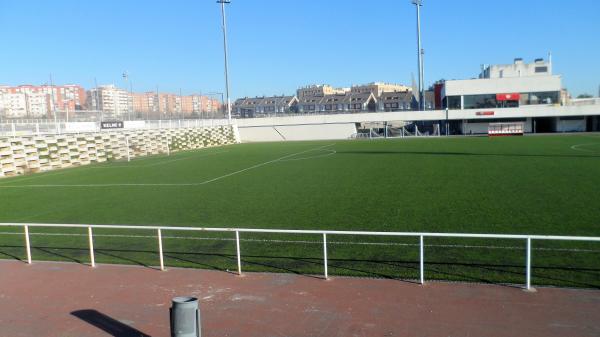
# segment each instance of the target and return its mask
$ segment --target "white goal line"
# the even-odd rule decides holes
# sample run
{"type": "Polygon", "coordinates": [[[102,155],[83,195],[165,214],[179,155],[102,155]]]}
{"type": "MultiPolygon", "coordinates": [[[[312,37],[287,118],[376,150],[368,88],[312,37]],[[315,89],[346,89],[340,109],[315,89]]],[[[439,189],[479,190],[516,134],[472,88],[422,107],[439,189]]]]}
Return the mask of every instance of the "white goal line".
{"type": "MultiPolygon", "coordinates": [[[[431,244],[425,244],[426,247],[441,248],[456,248],[508,250],[523,250],[525,247],[511,246],[494,246],[472,245],[431,244]]],[[[375,246],[389,246],[412,247],[418,247],[420,244],[400,243],[366,242],[355,241],[357,242],[341,241],[328,241],[329,244],[338,245],[352,245],[375,246]]],[[[321,245],[323,241],[293,240],[254,239],[244,239],[240,238],[239,242],[263,242],[267,243],[316,244],[321,245]]],[[[538,251],[575,252],[600,253],[600,250],[588,249],[566,248],[552,248],[536,247],[531,250],[538,251]]],[[[206,238],[192,237],[170,236],[162,236],[163,239],[176,239],[206,241],[236,241],[236,238],[206,238]]],[[[141,238],[156,239],[156,236],[146,235],[129,235],[107,234],[94,234],[94,237],[132,238],[141,238]]],[[[63,233],[28,233],[32,236],[68,236],[87,237],[89,234],[63,233]]],[[[23,235],[23,233],[15,232],[0,232],[0,235],[23,235]]]]}

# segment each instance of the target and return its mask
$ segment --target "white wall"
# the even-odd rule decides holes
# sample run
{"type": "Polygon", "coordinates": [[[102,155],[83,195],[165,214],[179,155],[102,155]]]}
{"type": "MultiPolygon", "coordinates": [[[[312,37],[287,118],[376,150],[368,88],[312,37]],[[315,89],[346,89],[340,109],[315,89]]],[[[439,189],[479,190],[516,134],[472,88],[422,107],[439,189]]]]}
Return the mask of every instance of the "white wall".
{"type": "MultiPolygon", "coordinates": [[[[406,111],[390,112],[324,115],[304,115],[281,117],[239,119],[235,121],[239,128],[241,142],[295,140],[340,139],[346,139],[356,132],[355,123],[360,123],[392,121],[433,121],[446,119],[446,111],[442,110],[434,111],[406,111]]],[[[532,132],[532,118],[539,117],[582,116],[589,116],[600,115],[600,104],[595,105],[575,106],[539,105],[516,108],[490,109],[448,110],[448,120],[481,120],[481,123],[470,123],[469,129],[465,129],[466,133],[487,133],[488,122],[485,120],[508,118],[528,118],[525,127],[525,132],[532,132]],[[478,115],[477,113],[482,111],[494,113],[487,116],[478,115]]],[[[585,131],[585,124],[581,130],[585,131]]]]}
{"type": "Polygon", "coordinates": [[[264,127],[245,127],[247,128],[238,127],[239,134],[241,142],[260,142],[277,141],[281,141],[286,140],[271,126],[266,126],[264,127]]]}
{"type": "Polygon", "coordinates": [[[68,122],[70,123],[65,123],[65,127],[63,131],[69,133],[91,132],[95,132],[98,131],[98,127],[96,123],[94,122],[68,122]]]}
{"type": "MultiPolygon", "coordinates": [[[[280,117],[237,119],[235,122],[240,128],[254,126],[293,125],[318,124],[333,124],[350,123],[396,121],[425,121],[446,120],[446,112],[443,110],[435,110],[433,111],[406,111],[390,112],[319,115],[304,115],[280,117]]],[[[449,110],[448,117],[451,120],[478,119],[483,120],[493,118],[520,118],[543,117],[576,116],[581,116],[600,115],[600,104],[594,105],[576,106],[538,105],[527,106],[518,108],[486,109],[449,110]],[[476,114],[483,111],[495,113],[489,116],[480,116],[476,114]]]]}
{"type": "Polygon", "coordinates": [[[483,79],[459,80],[454,80],[446,81],[444,89],[446,96],[475,95],[482,94],[507,93],[519,93],[538,92],[559,91],[562,89],[560,76],[553,75],[551,76],[540,76],[518,77],[483,79]]]}
{"type": "Polygon", "coordinates": [[[280,125],[252,127],[238,127],[242,143],[243,142],[288,141],[315,140],[321,140],[348,139],[357,132],[356,127],[354,123],[344,123],[342,124],[316,124],[294,125],[280,125]]]}

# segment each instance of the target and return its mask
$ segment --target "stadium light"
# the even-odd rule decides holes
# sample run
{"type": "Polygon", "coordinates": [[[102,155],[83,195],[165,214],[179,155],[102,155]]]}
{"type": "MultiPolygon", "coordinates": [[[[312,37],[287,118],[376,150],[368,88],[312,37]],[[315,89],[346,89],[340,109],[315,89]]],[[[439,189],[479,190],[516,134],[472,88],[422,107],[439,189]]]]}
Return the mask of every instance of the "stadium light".
{"type": "Polygon", "coordinates": [[[418,53],[418,60],[419,82],[419,110],[424,111],[425,109],[425,105],[424,98],[425,100],[424,89],[424,61],[423,63],[424,52],[421,41],[421,28],[420,9],[423,5],[423,0],[412,0],[412,4],[416,5],[417,13],[417,31],[418,53]]]}
{"type": "Polygon", "coordinates": [[[229,84],[228,63],[227,33],[226,17],[225,8],[225,4],[229,4],[232,2],[229,0],[219,0],[216,2],[221,4],[222,22],[223,35],[224,53],[225,75],[226,92],[227,102],[227,106],[228,120],[231,124],[231,105],[229,84]]]}

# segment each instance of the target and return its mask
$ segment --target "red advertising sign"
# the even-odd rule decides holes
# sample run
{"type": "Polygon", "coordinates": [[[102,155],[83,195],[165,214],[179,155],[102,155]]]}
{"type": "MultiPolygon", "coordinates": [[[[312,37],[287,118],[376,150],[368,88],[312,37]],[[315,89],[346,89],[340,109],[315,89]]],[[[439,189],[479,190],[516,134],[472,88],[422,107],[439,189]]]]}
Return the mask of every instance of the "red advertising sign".
{"type": "Polygon", "coordinates": [[[480,111],[476,112],[476,115],[479,116],[494,116],[495,114],[495,112],[493,111],[480,111]]]}
{"type": "Polygon", "coordinates": [[[518,101],[520,98],[520,94],[518,93],[506,93],[504,94],[497,94],[496,96],[496,100],[499,101],[518,101]]]}

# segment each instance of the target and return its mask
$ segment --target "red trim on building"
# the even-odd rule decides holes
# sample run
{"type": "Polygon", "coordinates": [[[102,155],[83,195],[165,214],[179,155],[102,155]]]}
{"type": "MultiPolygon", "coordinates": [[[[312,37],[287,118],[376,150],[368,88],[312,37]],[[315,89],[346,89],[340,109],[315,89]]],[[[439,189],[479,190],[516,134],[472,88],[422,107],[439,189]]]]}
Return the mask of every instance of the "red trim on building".
{"type": "Polygon", "coordinates": [[[505,93],[501,94],[496,94],[496,100],[499,101],[519,101],[520,99],[520,94],[518,93],[505,93]]]}
{"type": "Polygon", "coordinates": [[[435,109],[437,110],[441,110],[442,108],[442,91],[444,87],[444,84],[442,83],[437,83],[435,84],[434,85],[434,89],[435,109]]]}

